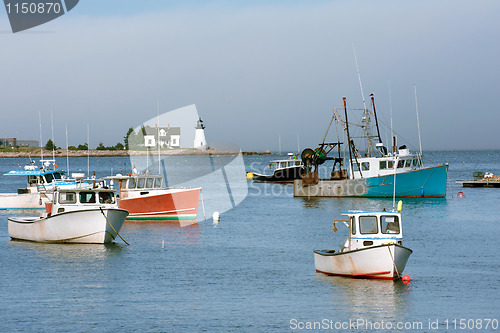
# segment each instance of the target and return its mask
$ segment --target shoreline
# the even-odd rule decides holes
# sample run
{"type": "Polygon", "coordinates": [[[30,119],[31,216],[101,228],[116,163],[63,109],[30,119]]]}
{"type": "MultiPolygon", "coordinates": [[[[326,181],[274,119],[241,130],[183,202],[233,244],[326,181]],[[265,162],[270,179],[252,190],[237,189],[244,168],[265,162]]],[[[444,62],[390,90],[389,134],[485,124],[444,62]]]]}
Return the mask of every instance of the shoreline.
{"type": "MultiPolygon", "coordinates": [[[[96,150],[94,149],[89,151],[60,149],[55,151],[55,157],[61,158],[66,156],[73,157],[85,157],[90,156],[94,157],[133,156],[158,156],[158,151],[152,151],[148,152],[142,151],[110,150],[96,150]]],[[[194,155],[237,155],[241,152],[208,150],[204,151],[193,149],[177,149],[175,150],[160,151],[162,156],[194,155]]],[[[41,158],[41,151],[31,153],[29,152],[0,152],[0,158],[41,158]]],[[[266,152],[241,151],[242,155],[269,155],[272,153],[266,152]]],[[[48,159],[51,159],[54,152],[43,150],[43,156],[48,159]]]]}

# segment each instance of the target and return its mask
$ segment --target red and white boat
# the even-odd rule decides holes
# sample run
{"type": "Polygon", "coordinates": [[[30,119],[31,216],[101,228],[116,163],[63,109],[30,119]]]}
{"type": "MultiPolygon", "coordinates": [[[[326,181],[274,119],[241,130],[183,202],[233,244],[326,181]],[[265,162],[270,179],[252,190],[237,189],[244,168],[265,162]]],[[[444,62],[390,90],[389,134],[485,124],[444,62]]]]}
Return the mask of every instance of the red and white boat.
{"type": "MultiPolygon", "coordinates": [[[[412,250],[402,245],[403,239],[402,233],[401,214],[397,212],[374,212],[351,211],[343,214],[349,216],[349,220],[334,220],[334,222],[344,222],[349,228],[348,236],[338,252],[334,250],[314,250],[315,267],[317,272],[324,273],[328,275],[336,275],[357,278],[390,279],[395,280],[400,279],[412,250]]],[[[338,231],[334,223],[333,232],[338,231]]]]}
{"type": "Polygon", "coordinates": [[[157,175],[139,174],[134,174],[123,176],[119,174],[111,177],[106,177],[107,180],[114,180],[118,181],[119,187],[119,196],[118,203],[119,207],[129,212],[128,220],[134,220],[154,221],[163,220],[195,220],[197,215],[200,192],[201,188],[166,188],[162,187],[163,180],[162,176],[157,175]]]}

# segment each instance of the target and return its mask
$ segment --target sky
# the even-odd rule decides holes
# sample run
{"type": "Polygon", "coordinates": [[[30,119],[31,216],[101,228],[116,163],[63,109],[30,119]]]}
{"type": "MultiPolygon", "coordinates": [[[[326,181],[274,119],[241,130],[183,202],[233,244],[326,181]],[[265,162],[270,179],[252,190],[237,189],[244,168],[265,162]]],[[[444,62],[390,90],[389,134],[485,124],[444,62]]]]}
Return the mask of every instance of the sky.
{"type": "MultiPolygon", "coordinates": [[[[40,140],[39,113],[42,118],[42,141],[51,139],[53,123],[55,145],[65,146],[67,125],[69,145],[76,145],[87,142],[87,125],[90,130],[90,146],[97,146],[101,142],[108,147],[122,141],[127,130],[155,117],[159,100],[161,113],[194,104],[206,127],[207,141],[235,143],[243,150],[277,151],[280,141],[282,150],[292,152],[309,147],[314,148],[322,141],[331,118],[333,107],[343,111],[342,97],[347,97],[348,108],[364,108],[354,53],[357,59],[363,92],[368,106],[368,95],[374,92],[379,120],[388,125],[391,118],[400,143],[404,142],[415,151],[419,146],[415,91],[416,87],[421,140],[423,150],[500,149],[500,112],[498,98],[500,94],[500,0],[351,1],[291,0],[185,1],[142,0],[81,0],[73,10],[50,22],[23,32],[12,33],[5,10],[0,8],[0,115],[0,137],[40,140]]],[[[330,130],[327,141],[336,141],[335,130],[330,130]]],[[[381,138],[386,142],[387,132],[384,128],[381,138]]]]}

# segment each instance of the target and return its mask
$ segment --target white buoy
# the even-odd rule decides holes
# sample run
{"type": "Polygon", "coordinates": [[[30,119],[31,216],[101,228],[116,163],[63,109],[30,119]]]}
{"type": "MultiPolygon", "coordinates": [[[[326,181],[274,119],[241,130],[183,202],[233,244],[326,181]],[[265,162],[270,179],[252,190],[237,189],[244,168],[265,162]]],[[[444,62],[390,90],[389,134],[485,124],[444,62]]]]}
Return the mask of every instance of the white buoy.
{"type": "Polygon", "coordinates": [[[220,213],[218,212],[214,212],[213,215],[213,224],[218,224],[220,220],[220,213]]]}
{"type": "Polygon", "coordinates": [[[162,240],[162,248],[164,248],[164,240],[162,240]]]}

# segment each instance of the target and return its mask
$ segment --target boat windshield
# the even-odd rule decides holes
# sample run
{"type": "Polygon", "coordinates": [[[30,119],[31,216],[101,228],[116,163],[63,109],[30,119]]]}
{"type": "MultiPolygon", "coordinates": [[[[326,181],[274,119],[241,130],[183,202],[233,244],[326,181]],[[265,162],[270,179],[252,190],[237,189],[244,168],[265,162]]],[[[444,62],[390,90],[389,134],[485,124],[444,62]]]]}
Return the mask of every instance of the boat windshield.
{"type": "Polygon", "coordinates": [[[42,177],[42,182],[51,183],[54,179],[53,174],[47,174],[43,176],[42,177]]]}
{"type": "Polygon", "coordinates": [[[76,203],[76,193],[74,192],[60,192],[59,197],[59,203],[62,204],[72,204],[76,203]]]}
{"type": "Polygon", "coordinates": [[[400,229],[399,220],[397,216],[381,216],[380,226],[381,228],[381,232],[385,234],[398,234],[400,233],[400,229]]]}
{"type": "Polygon", "coordinates": [[[109,204],[114,203],[114,196],[113,192],[99,192],[99,203],[104,204],[109,204]]]}
{"type": "Polygon", "coordinates": [[[375,216],[360,216],[359,219],[359,225],[360,233],[363,234],[374,234],[378,233],[377,221],[377,217],[375,216]]]}
{"type": "Polygon", "coordinates": [[[145,178],[138,178],[137,184],[137,188],[144,188],[145,184],[145,178]]]}
{"type": "Polygon", "coordinates": [[[131,178],[129,179],[128,188],[132,189],[135,188],[136,188],[136,180],[135,178],[131,178]]]}
{"type": "Polygon", "coordinates": [[[83,191],[79,193],[80,201],[80,203],[84,204],[87,203],[96,203],[95,192],[89,191],[83,191]]]}
{"type": "Polygon", "coordinates": [[[154,180],[153,178],[147,178],[146,182],[146,186],[144,187],[149,188],[153,188],[153,184],[154,180]]]}
{"type": "Polygon", "coordinates": [[[161,188],[162,178],[158,177],[154,179],[154,187],[157,188],[161,188]]]}

